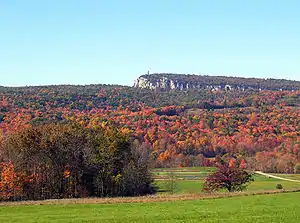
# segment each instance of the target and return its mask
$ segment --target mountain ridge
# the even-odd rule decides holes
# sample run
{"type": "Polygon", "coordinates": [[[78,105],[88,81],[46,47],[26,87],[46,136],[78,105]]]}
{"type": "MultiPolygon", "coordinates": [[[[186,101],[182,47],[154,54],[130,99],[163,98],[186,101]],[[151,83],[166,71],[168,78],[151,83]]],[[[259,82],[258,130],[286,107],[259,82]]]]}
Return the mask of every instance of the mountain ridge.
{"type": "Polygon", "coordinates": [[[168,90],[177,90],[200,89],[209,89],[213,91],[224,90],[233,90],[231,89],[240,90],[277,90],[275,91],[284,90],[300,90],[300,81],[281,79],[276,79],[270,78],[266,79],[260,78],[230,77],[224,76],[213,76],[205,75],[185,74],[163,73],[154,73],[152,74],[146,74],[142,75],[135,81],[133,86],[137,88],[159,89],[168,90]]]}

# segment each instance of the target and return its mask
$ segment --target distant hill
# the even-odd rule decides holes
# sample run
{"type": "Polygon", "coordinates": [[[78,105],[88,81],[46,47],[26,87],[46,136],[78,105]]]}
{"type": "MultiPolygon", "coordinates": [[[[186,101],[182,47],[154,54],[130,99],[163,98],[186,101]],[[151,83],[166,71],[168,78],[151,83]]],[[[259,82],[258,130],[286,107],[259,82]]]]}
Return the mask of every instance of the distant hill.
{"type": "Polygon", "coordinates": [[[252,79],[224,77],[215,77],[191,75],[153,74],[155,75],[144,75],[139,79],[134,87],[114,85],[65,85],[14,87],[0,87],[0,147],[4,138],[10,134],[31,126],[37,126],[52,123],[75,123],[90,128],[115,126],[125,134],[130,135],[135,143],[141,144],[140,150],[150,153],[156,167],[214,165],[214,161],[219,162],[228,162],[233,159],[238,163],[244,158],[247,166],[266,172],[292,173],[296,164],[300,162],[300,146],[299,142],[300,130],[299,118],[300,100],[300,90],[294,90],[299,88],[299,81],[252,79]]]}
{"type": "Polygon", "coordinates": [[[154,74],[146,74],[139,77],[135,82],[134,87],[142,88],[155,89],[173,90],[202,89],[210,89],[214,91],[221,90],[231,90],[235,89],[244,91],[245,90],[273,90],[277,91],[284,90],[300,90],[300,81],[287,80],[283,79],[272,79],[250,78],[235,77],[215,76],[182,74],[160,73],[156,73],[154,74]]]}
{"type": "Polygon", "coordinates": [[[295,107],[299,107],[299,96],[300,82],[296,81],[269,79],[226,77],[203,76],[197,75],[159,74],[153,74],[149,75],[142,75],[136,82],[134,87],[115,85],[63,85],[41,86],[13,87],[0,87],[0,112],[6,110],[1,106],[3,99],[10,108],[38,108],[43,109],[45,105],[51,108],[69,108],[81,110],[90,110],[94,108],[103,109],[110,107],[116,109],[121,106],[135,110],[139,109],[143,105],[155,108],[166,106],[185,106],[189,108],[224,108],[256,106],[260,104],[268,105],[283,104],[295,107]],[[264,91],[266,90],[272,90],[272,92],[264,91]],[[289,89],[289,93],[284,91],[289,89]]]}

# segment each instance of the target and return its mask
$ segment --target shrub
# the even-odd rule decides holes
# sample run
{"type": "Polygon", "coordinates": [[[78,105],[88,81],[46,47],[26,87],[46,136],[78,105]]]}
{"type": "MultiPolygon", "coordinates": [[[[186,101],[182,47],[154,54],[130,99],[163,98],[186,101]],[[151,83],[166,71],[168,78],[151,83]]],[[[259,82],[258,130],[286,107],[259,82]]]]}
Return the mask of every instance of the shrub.
{"type": "Polygon", "coordinates": [[[282,184],[277,184],[276,187],[276,189],[283,189],[283,188],[282,184]]]}

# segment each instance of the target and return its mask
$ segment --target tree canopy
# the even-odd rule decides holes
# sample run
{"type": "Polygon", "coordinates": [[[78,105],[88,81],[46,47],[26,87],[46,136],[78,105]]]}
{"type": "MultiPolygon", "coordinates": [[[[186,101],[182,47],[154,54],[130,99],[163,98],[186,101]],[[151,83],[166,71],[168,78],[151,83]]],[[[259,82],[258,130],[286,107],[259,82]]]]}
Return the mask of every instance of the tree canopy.
{"type": "Polygon", "coordinates": [[[150,193],[154,191],[151,185],[152,181],[149,164],[148,154],[139,150],[139,145],[133,146],[128,136],[117,129],[109,126],[92,128],[86,128],[77,124],[56,124],[52,123],[39,126],[31,126],[17,131],[4,137],[1,147],[1,157],[2,163],[0,168],[2,175],[0,179],[0,190],[2,199],[8,198],[37,199],[62,198],[94,196],[125,196],[140,195],[150,193]]]}

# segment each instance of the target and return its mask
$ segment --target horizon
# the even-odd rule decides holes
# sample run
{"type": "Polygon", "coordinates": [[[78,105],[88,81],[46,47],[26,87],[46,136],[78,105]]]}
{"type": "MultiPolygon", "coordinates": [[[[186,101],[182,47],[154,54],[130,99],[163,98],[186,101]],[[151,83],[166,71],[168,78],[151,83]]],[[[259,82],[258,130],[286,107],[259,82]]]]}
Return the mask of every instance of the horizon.
{"type": "Polygon", "coordinates": [[[250,2],[224,1],[220,0],[215,2],[186,0],[186,2],[167,0],[163,2],[156,0],[149,2],[143,2],[132,0],[121,2],[113,0],[108,2],[103,1],[89,0],[85,2],[68,0],[62,1],[41,2],[37,0],[21,1],[21,0],[0,2],[0,27],[2,31],[0,38],[0,66],[1,86],[35,86],[104,84],[129,86],[150,67],[155,71],[166,73],[173,71],[177,73],[197,73],[213,76],[228,76],[232,77],[282,79],[300,81],[300,68],[299,64],[300,38],[300,18],[297,10],[300,6],[300,2],[296,1],[275,2],[268,0],[263,2],[256,0],[250,2]]]}
{"type": "MultiPolygon", "coordinates": [[[[134,81],[133,79],[133,84],[131,85],[113,84],[115,83],[109,84],[97,83],[77,84],[51,84],[31,85],[0,85],[0,87],[16,88],[31,87],[42,87],[61,86],[80,86],[99,85],[117,86],[124,87],[134,87],[134,83],[136,79],[134,81]]],[[[254,79],[252,78],[257,79],[269,80],[267,79],[274,80],[285,80],[289,81],[300,82],[297,80],[287,79],[269,78],[261,78],[251,77],[231,76],[226,76],[214,75],[200,74],[192,73],[188,74],[176,73],[153,73],[149,74],[145,73],[147,74],[141,74],[138,78],[149,75],[162,75],[166,74],[171,75],[193,75],[200,76],[219,77],[235,78],[254,79]]]]}

